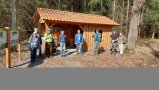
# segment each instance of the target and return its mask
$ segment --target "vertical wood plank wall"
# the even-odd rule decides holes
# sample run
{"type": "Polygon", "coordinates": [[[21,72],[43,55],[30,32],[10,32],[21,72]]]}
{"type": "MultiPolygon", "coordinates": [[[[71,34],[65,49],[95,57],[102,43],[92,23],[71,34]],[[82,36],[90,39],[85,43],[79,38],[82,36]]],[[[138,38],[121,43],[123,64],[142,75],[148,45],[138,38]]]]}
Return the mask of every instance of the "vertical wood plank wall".
{"type": "Polygon", "coordinates": [[[101,47],[104,49],[109,49],[110,47],[110,36],[112,31],[112,27],[110,26],[95,26],[85,25],[84,28],[84,35],[83,33],[84,39],[84,43],[83,48],[84,46],[84,51],[92,51],[94,48],[94,39],[92,37],[95,32],[96,29],[102,30],[103,34],[102,32],[102,38],[101,47]]]}
{"type": "MultiPolygon", "coordinates": [[[[95,32],[96,29],[102,30],[102,40],[100,48],[101,47],[104,49],[110,49],[110,37],[112,30],[112,26],[106,26],[102,25],[104,26],[100,25],[101,26],[93,25],[95,26],[91,25],[84,25],[84,30],[83,34],[84,38],[83,50],[86,51],[92,51],[94,48],[94,39],[92,37],[95,32]]],[[[46,24],[41,24],[41,25],[40,29],[42,34],[44,34],[46,30],[46,26],[48,28],[46,24]]],[[[63,29],[65,30],[66,29],[67,32],[67,29],[66,28],[63,29]]]]}

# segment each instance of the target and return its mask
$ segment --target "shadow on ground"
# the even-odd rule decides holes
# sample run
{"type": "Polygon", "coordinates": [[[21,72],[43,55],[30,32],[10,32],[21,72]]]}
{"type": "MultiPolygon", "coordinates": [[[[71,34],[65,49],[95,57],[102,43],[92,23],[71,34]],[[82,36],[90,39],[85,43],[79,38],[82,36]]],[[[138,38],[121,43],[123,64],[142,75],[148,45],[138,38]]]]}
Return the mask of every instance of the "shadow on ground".
{"type": "Polygon", "coordinates": [[[35,63],[31,63],[26,67],[28,68],[32,68],[39,65],[43,64],[45,59],[47,58],[43,56],[44,57],[40,57],[36,58],[36,59],[35,63]]]}

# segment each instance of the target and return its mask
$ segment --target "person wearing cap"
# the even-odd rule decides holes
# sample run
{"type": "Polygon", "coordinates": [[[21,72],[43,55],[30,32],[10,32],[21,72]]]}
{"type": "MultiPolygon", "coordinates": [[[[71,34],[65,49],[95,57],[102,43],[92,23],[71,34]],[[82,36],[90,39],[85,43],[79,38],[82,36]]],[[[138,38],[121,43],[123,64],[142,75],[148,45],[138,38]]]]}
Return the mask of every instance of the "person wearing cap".
{"type": "Polygon", "coordinates": [[[59,32],[58,34],[56,27],[53,34],[54,44],[53,43],[55,50],[55,52],[57,52],[58,42],[59,36],[59,32]]]}
{"type": "Polygon", "coordinates": [[[39,38],[39,34],[37,33],[37,29],[35,28],[34,27],[34,31],[32,35],[30,36],[29,40],[28,44],[29,42],[29,48],[31,52],[31,57],[30,55],[31,61],[31,63],[34,63],[35,62],[36,54],[38,47],[40,44],[39,38]]]}
{"type": "Polygon", "coordinates": [[[65,36],[64,31],[61,31],[61,35],[59,37],[60,49],[61,49],[60,54],[61,52],[61,57],[65,57],[66,44],[66,34],[65,36]]]}
{"type": "Polygon", "coordinates": [[[47,57],[50,58],[50,55],[51,57],[53,46],[52,48],[53,44],[52,46],[53,40],[53,36],[51,32],[51,31],[50,27],[47,32],[44,36],[45,46],[45,52],[47,57]]]}
{"type": "Polygon", "coordinates": [[[75,40],[74,38],[75,42],[74,40],[76,46],[76,50],[77,54],[79,54],[78,50],[80,50],[80,54],[84,53],[82,51],[83,40],[83,36],[80,31],[81,30],[78,30],[76,35],[75,36],[75,40]]]}
{"type": "Polygon", "coordinates": [[[99,53],[100,44],[102,37],[101,32],[100,34],[98,29],[94,32],[96,33],[92,36],[94,39],[94,43],[95,43],[93,55],[98,55],[99,53]]]}
{"type": "Polygon", "coordinates": [[[111,45],[110,49],[110,53],[113,54],[113,52],[115,56],[117,52],[117,51],[116,47],[117,49],[117,44],[119,36],[116,32],[117,31],[113,31],[113,32],[110,36],[111,45]]]}

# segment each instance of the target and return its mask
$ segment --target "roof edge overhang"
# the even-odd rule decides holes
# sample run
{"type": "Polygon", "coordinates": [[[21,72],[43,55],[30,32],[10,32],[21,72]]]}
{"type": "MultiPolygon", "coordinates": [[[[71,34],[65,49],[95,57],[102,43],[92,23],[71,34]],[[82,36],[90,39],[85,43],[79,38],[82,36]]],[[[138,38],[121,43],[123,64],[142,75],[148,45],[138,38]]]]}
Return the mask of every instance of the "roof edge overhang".
{"type": "Polygon", "coordinates": [[[115,22],[115,24],[104,24],[100,23],[102,24],[98,23],[100,24],[96,23],[91,23],[79,22],[65,21],[59,20],[55,20],[43,19],[45,21],[43,23],[47,22],[52,23],[59,23],[72,24],[76,24],[89,25],[99,25],[112,26],[118,26],[121,25],[115,22]]]}

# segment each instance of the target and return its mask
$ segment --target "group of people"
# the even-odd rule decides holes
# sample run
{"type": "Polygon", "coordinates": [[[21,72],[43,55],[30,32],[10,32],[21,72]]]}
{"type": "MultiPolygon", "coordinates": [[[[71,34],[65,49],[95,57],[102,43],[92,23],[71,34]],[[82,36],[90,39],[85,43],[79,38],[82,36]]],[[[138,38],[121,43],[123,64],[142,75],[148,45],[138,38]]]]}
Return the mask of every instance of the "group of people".
{"type": "MultiPolygon", "coordinates": [[[[64,31],[62,30],[60,34],[58,32],[56,28],[54,31],[54,32],[53,34],[50,28],[49,28],[44,36],[43,41],[39,33],[38,32],[37,28],[34,28],[34,31],[32,35],[30,36],[29,40],[28,44],[29,42],[29,46],[31,53],[31,63],[34,63],[35,61],[36,56],[38,48],[39,50],[39,56],[42,57],[42,40],[44,43],[44,45],[46,57],[50,58],[52,55],[52,54],[57,52],[57,48],[59,44],[60,46],[60,53],[61,57],[65,57],[66,45],[66,35],[64,31]]],[[[78,30],[76,36],[75,34],[74,42],[76,46],[76,50],[77,54],[81,54],[83,53],[82,49],[83,41],[83,36],[80,30],[78,30]]]]}
{"type": "Polygon", "coordinates": [[[126,43],[126,38],[121,31],[119,35],[115,32],[117,31],[113,31],[113,32],[110,37],[111,43],[110,52],[111,54],[115,54],[116,56],[117,50],[118,45],[119,47],[120,55],[123,56],[124,52],[124,47],[126,43]]]}
{"type": "MultiPolygon", "coordinates": [[[[50,58],[54,52],[57,52],[57,47],[60,46],[60,53],[61,57],[65,57],[66,45],[66,35],[64,31],[62,30],[60,34],[59,33],[56,28],[52,34],[52,32],[50,28],[49,28],[44,36],[43,41],[39,33],[37,28],[34,28],[34,31],[32,35],[30,36],[29,41],[29,46],[31,53],[31,63],[34,63],[36,56],[38,48],[39,50],[39,56],[42,57],[42,40],[44,43],[44,45],[46,57],[50,58]]],[[[125,37],[121,32],[119,36],[116,32],[117,31],[113,31],[112,35],[110,36],[111,42],[111,48],[110,50],[111,54],[116,54],[117,52],[117,47],[118,45],[120,49],[120,53],[123,57],[124,49],[124,45],[126,41],[126,39],[125,37]]],[[[77,33],[74,38],[74,43],[76,46],[76,53],[79,54],[83,54],[82,45],[83,47],[83,39],[84,41],[83,35],[80,30],[77,30],[77,33]]],[[[92,37],[94,40],[94,50],[93,55],[98,55],[99,53],[100,48],[100,44],[102,40],[102,34],[98,31],[100,30],[96,30],[92,37]]]]}

